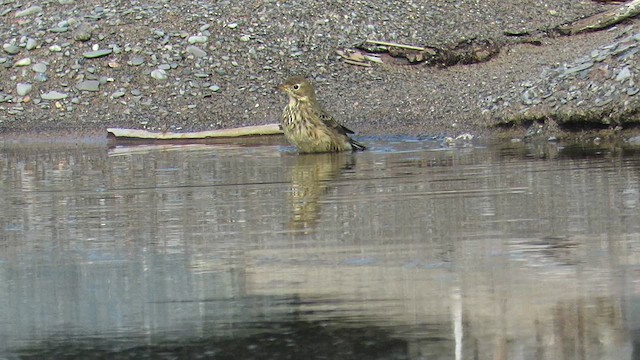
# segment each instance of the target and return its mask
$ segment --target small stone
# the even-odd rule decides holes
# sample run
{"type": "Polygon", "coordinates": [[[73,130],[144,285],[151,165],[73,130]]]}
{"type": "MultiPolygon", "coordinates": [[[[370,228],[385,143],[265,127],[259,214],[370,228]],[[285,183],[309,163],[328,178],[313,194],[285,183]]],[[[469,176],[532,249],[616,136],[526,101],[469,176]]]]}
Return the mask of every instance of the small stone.
{"type": "Polygon", "coordinates": [[[635,87],[631,87],[626,90],[626,94],[629,96],[633,96],[640,92],[640,89],[635,87]]]}
{"type": "Polygon", "coordinates": [[[121,90],[115,92],[110,96],[115,99],[123,97],[125,94],[125,92],[121,90]]]}
{"type": "Polygon", "coordinates": [[[140,90],[138,89],[132,89],[131,92],[132,95],[135,96],[141,96],[142,94],[140,90]]]}
{"type": "Polygon", "coordinates": [[[142,65],[145,61],[144,58],[140,57],[133,57],[128,63],[129,65],[136,66],[142,65]]]}
{"type": "Polygon", "coordinates": [[[188,39],[188,43],[191,44],[201,43],[205,43],[208,41],[208,37],[206,36],[190,36],[188,39]]]}
{"type": "Polygon", "coordinates": [[[564,75],[567,75],[575,73],[588,69],[592,66],[593,66],[593,62],[589,62],[591,61],[583,63],[582,63],[575,66],[567,69],[564,71],[564,75]]]}
{"type": "Polygon", "coordinates": [[[24,96],[31,92],[32,88],[32,84],[28,83],[18,83],[16,86],[16,91],[19,96],[24,96]]]}
{"type": "Polygon", "coordinates": [[[171,69],[171,65],[169,64],[160,64],[158,67],[159,69],[164,70],[169,70],[171,69]]]}
{"type": "Polygon", "coordinates": [[[190,45],[192,46],[187,46],[186,51],[194,56],[199,58],[204,57],[208,54],[203,50],[196,46],[190,45]]]}
{"type": "Polygon", "coordinates": [[[86,80],[80,82],[76,84],[76,88],[81,91],[95,92],[99,91],[100,83],[98,80],[86,80]]]}
{"type": "Polygon", "coordinates": [[[20,48],[17,46],[13,44],[3,44],[3,49],[7,54],[14,55],[20,52],[20,48]]]}
{"type": "Polygon", "coordinates": [[[156,69],[152,71],[151,72],[151,77],[157,80],[165,80],[169,77],[168,76],[165,70],[160,69],[156,69]]]}
{"type": "Polygon", "coordinates": [[[64,33],[68,31],[70,29],[67,27],[54,27],[49,29],[49,31],[53,33],[64,33]]]}
{"type": "Polygon", "coordinates": [[[28,38],[26,44],[25,48],[28,50],[32,50],[36,48],[38,44],[36,40],[32,38],[28,38]]]}
{"type": "Polygon", "coordinates": [[[84,58],[98,58],[103,57],[109,55],[113,52],[112,49],[104,49],[100,50],[96,50],[83,53],[84,58]]]}
{"type": "Polygon", "coordinates": [[[40,95],[40,98],[44,100],[60,100],[64,99],[68,97],[68,94],[56,91],[51,91],[46,93],[40,95]]]}
{"type": "Polygon", "coordinates": [[[238,24],[236,23],[231,23],[227,24],[227,27],[231,29],[234,29],[238,27],[238,24]]]}
{"type": "Polygon", "coordinates": [[[62,50],[61,46],[57,45],[52,45],[49,47],[49,51],[54,52],[61,52],[62,50]]]}
{"type": "Polygon", "coordinates": [[[40,82],[44,82],[48,80],[48,77],[43,73],[36,73],[35,77],[34,75],[34,80],[40,82]]]}
{"type": "Polygon", "coordinates": [[[631,48],[636,46],[637,44],[638,43],[631,41],[627,41],[629,42],[623,42],[619,43],[617,47],[612,52],[613,55],[617,55],[622,53],[631,48]]]}
{"type": "Polygon", "coordinates": [[[39,6],[32,6],[28,8],[17,12],[16,11],[15,17],[24,17],[41,13],[43,9],[39,6]]]}
{"type": "Polygon", "coordinates": [[[203,25],[198,29],[202,32],[203,32],[209,29],[211,25],[210,24],[207,24],[203,25]]]}
{"type": "Polygon", "coordinates": [[[92,28],[90,24],[85,22],[82,22],[74,31],[73,36],[74,40],[82,42],[85,42],[90,40],[92,35],[92,28]]]}
{"type": "Polygon", "coordinates": [[[251,41],[249,40],[251,39],[250,35],[243,35],[240,37],[240,41],[245,42],[251,41]]]}
{"type": "Polygon", "coordinates": [[[209,87],[209,91],[210,90],[214,92],[220,92],[221,90],[220,86],[216,85],[213,85],[209,87]]]}
{"type": "Polygon", "coordinates": [[[630,78],[631,76],[631,72],[629,66],[625,66],[624,68],[620,70],[620,71],[614,80],[622,82],[630,78]]]}
{"type": "Polygon", "coordinates": [[[74,0],[58,0],[58,3],[62,5],[65,5],[72,4],[76,1],[74,0]]]}
{"type": "Polygon", "coordinates": [[[609,98],[600,98],[596,99],[594,104],[598,107],[602,107],[612,102],[613,100],[613,98],[609,98]]]}
{"type": "Polygon", "coordinates": [[[31,65],[31,59],[29,58],[24,58],[15,62],[14,66],[27,66],[31,65]]]}

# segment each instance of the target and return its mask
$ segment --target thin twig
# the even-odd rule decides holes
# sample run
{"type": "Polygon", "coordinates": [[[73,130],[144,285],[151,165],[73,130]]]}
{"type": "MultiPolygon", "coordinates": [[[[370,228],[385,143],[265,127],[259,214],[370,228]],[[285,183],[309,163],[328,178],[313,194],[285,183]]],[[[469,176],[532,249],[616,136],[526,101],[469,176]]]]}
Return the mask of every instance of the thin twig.
{"type": "Polygon", "coordinates": [[[374,40],[366,40],[365,43],[384,46],[401,48],[409,50],[424,51],[427,49],[423,47],[414,46],[410,45],[406,45],[389,42],[374,40]]]}

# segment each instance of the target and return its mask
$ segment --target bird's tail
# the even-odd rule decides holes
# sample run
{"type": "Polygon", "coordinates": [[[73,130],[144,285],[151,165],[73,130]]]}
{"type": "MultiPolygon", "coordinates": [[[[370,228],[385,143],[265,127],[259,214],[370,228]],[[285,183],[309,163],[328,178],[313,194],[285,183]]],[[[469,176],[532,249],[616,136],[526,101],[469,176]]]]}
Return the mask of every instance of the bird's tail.
{"type": "Polygon", "coordinates": [[[353,139],[350,139],[350,143],[352,147],[353,151],[362,151],[366,149],[367,147],[363,144],[353,139]]]}

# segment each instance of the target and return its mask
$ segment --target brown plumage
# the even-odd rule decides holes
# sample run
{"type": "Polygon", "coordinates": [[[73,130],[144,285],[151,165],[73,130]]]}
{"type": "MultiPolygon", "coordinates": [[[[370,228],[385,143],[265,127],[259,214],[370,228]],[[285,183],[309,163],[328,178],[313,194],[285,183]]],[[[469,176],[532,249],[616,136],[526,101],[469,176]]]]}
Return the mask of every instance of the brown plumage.
{"type": "Polygon", "coordinates": [[[367,149],[364,145],[350,138],[348,134],[353,134],[353,131],[338,123],[329,114],[324,111],[317,101],[313,85],[303,77],[290,77],[286,82],[278,87],[289,96],[289,103],[284,109],[281,121],[281,125],[285,136],[301,153],[317,153],[362,150],[367,149]]]}

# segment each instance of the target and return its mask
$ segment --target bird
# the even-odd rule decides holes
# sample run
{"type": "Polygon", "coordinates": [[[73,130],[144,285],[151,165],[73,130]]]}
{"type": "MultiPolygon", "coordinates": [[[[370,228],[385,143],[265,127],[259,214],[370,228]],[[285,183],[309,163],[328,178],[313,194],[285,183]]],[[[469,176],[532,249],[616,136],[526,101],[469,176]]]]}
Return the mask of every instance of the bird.
{"type": "Polygon", "coordinates": [[[289,102],[282,112],[281,126],[287,140],[296,147],[299,153],[321,153],[366,150],[366,146],[350,137],[355,132],[340,124],[320,106],[316,98],[314,87],[306,78],[299,76],[294,76],[289,78],[277,88],[287,94],[289,102]]]}

